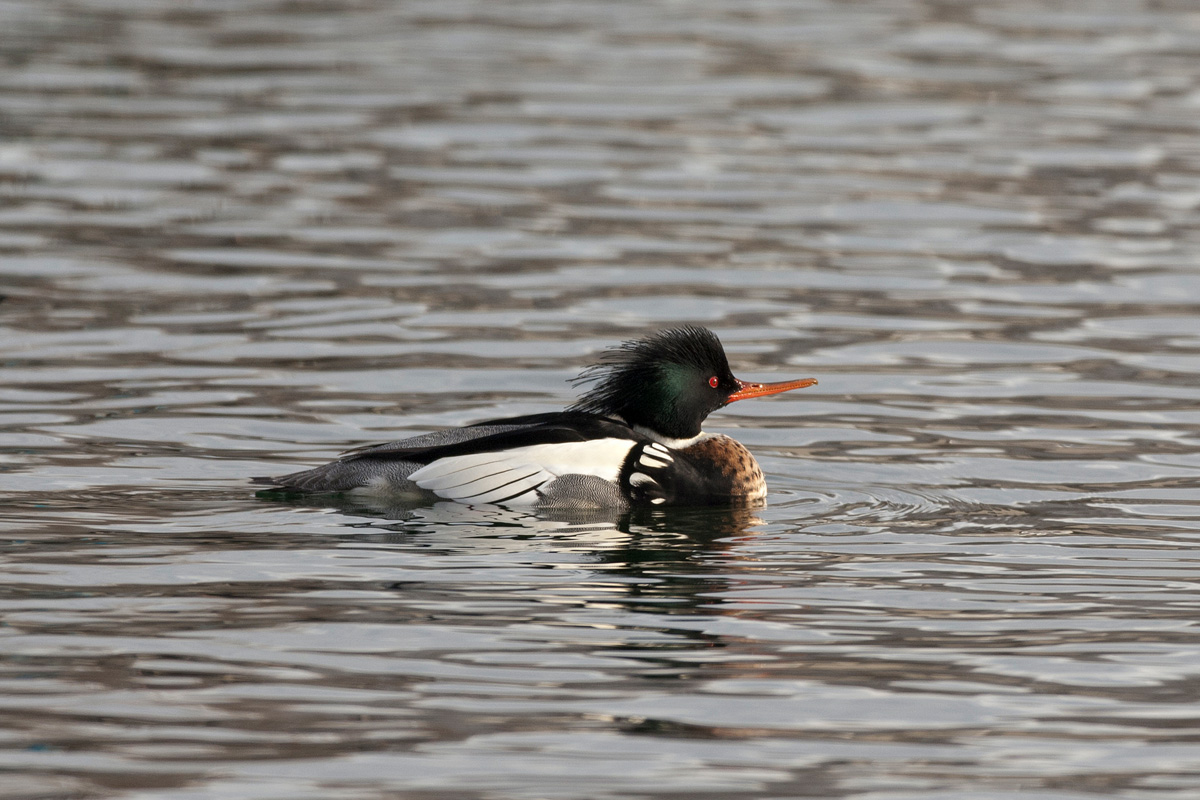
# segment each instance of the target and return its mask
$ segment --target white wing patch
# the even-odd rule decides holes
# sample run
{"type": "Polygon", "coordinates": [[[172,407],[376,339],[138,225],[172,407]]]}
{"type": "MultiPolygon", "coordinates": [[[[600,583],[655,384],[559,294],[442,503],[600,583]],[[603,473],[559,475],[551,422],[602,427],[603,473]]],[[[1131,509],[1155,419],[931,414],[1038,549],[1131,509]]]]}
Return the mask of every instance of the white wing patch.
{"type": "Polygon", "coordinates": [[[571,474],[591,475],[616,483],[623,462],[634,442],[622,439],[609,438],[580,442],[534,445],[501,451],[440,458],[408,476],[419,486],[444,498],[472,504],[501,503],[519,505],[531,504],[538,499],[538,488],[562,475],[571,474]]]}
{"type": "Polygon", "coordinates": [[[648,475],[639,472],[635,472],[630,475],[629,480],[630,486],[637,487],[648,484],[657,486],[657,481],[648,475]]]}
{"type": "Polygon", "coordinates": [[[647,445],[644,450],[644,454],[651,454],[660,458],[664,459],[669,462],[674,460],[665,446],[655,442],[647,445]]]}
{"type": "Polygon", "coordinates": [[[644,466],[652,468],[662,468],[674,461],[667,448],[657,443],[651,443],[645,447],[638,462],[644,466]]]}

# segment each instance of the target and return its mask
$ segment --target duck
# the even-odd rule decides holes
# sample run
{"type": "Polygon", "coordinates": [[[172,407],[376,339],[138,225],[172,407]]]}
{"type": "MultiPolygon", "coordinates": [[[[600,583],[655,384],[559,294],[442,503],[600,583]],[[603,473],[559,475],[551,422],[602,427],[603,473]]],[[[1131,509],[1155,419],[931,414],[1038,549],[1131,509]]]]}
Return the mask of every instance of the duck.
{"type": "Polygon", "coordinates": [[[817,385],[813,378],[767,383],[746,382],[733,376],[721,340],[708,328],[692,325],[662,330],[608,349],[573,382],[588,387],[574,404],[561,411],[490,420],[354,450],[323,466],[279,476],[252,478],[254,483],[272,487],[269,492],[370,495],[377,498],[405,496],[473,505],[530,506],[542,508],[627,510],[638,507],[762,504],[768,492],[761,466],[746,447],[727,435],[702,431],[707,416],[733,402],[768,396],[817,385]]]}

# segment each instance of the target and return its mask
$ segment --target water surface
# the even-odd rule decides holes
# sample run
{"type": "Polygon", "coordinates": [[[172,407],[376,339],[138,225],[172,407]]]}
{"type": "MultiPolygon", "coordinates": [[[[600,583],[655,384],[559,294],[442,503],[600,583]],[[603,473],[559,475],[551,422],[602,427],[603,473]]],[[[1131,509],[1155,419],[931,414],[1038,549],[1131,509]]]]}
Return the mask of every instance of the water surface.
{"type": "Polygon", "coordinates": [[[1200,20],[1189,2],[693,2],[235,2],[9,0],[0,3],[0,701],[0,757],[5,797],[146,800],[754,798],[1192,798],[1200,791],[1200,562],[1200,323],[1200,150],[1196,149],[1200,20]],[[819,387],[723,410],[708,423],[754,449],[772,486],[768,507],[568,518],[448,504],[414,510],[256,501],[244,479],[323,462],[349,447],[499,416],[556,409],[574,397],[568,380],[606,345],[683,322],[714,327],[747,380],[818,376],[819,387]]]}

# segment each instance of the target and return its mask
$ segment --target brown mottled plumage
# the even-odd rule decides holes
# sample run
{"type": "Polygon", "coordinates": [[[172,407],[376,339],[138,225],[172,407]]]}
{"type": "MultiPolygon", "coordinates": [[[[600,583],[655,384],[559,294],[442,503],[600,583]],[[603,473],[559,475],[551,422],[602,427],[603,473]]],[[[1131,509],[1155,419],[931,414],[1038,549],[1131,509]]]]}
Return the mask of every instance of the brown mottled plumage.
{"type": "Polygon", "coordinates": [[[739,442],[723,434],[713,434],[703,438],[694,444],[682,450],[683,454],[701,470],[708,473],[714,483],[727,484],[726,494],[734,502],[751,503],[763,500],[767,494],[767,487],[763,473],[757,461],[747,448],[739,442]]]}

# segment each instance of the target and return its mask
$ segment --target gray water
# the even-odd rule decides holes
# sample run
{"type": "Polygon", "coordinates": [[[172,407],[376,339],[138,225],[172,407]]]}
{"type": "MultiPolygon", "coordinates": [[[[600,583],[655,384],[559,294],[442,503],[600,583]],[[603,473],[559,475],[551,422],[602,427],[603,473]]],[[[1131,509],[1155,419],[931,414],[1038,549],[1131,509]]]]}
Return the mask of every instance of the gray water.
{"type": "Polygon", "coordinates": [[[602,800],[606,798],[862,798],[869,800],[1192,798],[1200,795],[1200,298],[1200,16],[1192,0],[1087,2],[555,2],[327,0],[0,0],[0,707],[0,793],[5,799],[240,800],[602,800]],[[256,499],[245,479],[324,462],[346,448],[499,416],[557,409],[574,397],[567,380],[607,345],[680,322],[709,325],[725,339],[736,374],[752,381],[817,376],[819,387],[731,407],[708,421],[755,451],[772,487],[768,506],[750,511],[674,510],[623,518],[569,519],[447,504],[415,510],[289,505],[256,499]]]}

